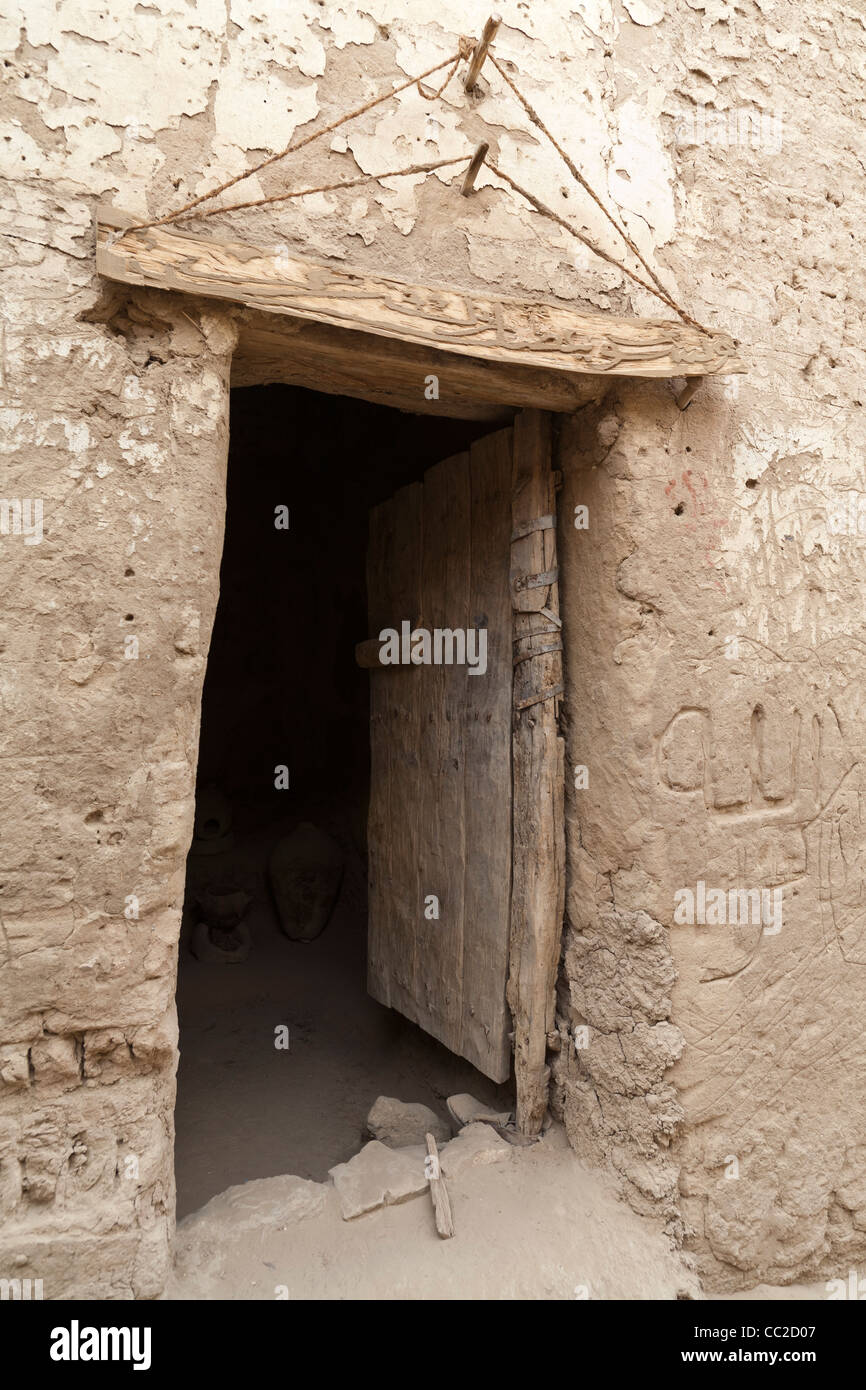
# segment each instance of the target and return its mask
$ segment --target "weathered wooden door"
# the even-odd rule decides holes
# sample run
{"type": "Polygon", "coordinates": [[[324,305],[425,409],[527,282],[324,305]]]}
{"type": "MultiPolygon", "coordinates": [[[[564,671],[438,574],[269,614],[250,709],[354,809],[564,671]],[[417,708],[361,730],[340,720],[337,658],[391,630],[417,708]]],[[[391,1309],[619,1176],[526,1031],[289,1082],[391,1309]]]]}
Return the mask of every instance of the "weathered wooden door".
{"type": "MultiPolygon", "coordinates": [[[[434,632],[466,633],[477,664],[397,664],[371,675],[371,795],[368,832],[370,893],[368,951],[368,992],[403,1014],[496,1081],[506,1080],[510,1071],[509,1015],[506,1000],[511,878],[511,799],[512,618],[509,588],[512,434],[508,429],[483,438],[468,450],[429,469],[422,481],[404,488],[371,512],[367,599],[372,635],[409,623],[413,632],[434,632]]],[[[459,638],[442,639],[440,656],[459,656],[459,638]]],[[[414,645],[420,657],[423,638],[414,645]]]]}
{"type": "Polygon", "coordinates": [[[520,413],[513,426],[474,443],[469,451],[441,463],[371,512],[368,583],[371,648],[371,795],[368,830],[369,880],[368,990],[375,998],[405,1015],[497,1082],[509,1076],[513,1040],[519,1127],[526,1133],[538,1133],[547,1103],[546,1043],[554,1025],[554,992],[564,898],[563,756],[557,721],[562,675],[553,473],[548,414],[534,409],[520,413]],[[484,650],[485,664],[404,661],[381,667],[382,633],[389,630],[404,639],[399,656],[423,658],[425,633],[435,659],[435,632],[463,633],[466,653],[484,650]]]}

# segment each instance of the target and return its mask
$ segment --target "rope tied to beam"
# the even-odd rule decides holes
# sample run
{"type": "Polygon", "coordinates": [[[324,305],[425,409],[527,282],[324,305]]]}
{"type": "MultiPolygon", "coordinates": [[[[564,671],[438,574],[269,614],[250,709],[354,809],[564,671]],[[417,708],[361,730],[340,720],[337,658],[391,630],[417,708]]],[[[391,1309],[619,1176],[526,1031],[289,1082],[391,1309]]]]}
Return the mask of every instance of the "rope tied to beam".
{"type": "Polygon", "coordinates": [[[648,274],[658,290],[666,293],[662,284],[642,255],[639,249],[625,230],[606,207],[600,197],[574,163],[496,57],[490,52],[490,61],[514,94],[530,119],[542,132],[560,156],[571,174],[582,188],[586,191],[621,237],[648,274]]]}
{"type": "Polygon", "coordinates": [[[555,212],[498,166],[495,162],[488,158],[485,162],[494,174],[532,205],[540,214],[557,223],[599,257],[619,270],[674,311],[683,321],[707,335],[711,335],[711,331],[696,320],[677,304],[667,292],[657,288],[612,255],[597,245],[565,218],[555,212]]]}
{"type": "Polygon", "coordinates": [[[420,74],[409,78],[387,92],[382,93],[296,141],[292,141],[282,150],[266,158],[251,168],[227,180],[209,191],[190,200],[179,209],[151,221],[137,224],[125,229],[124,233],[144,230],[165,225],[191,212],[205,202],[310,144],[316,139],[332,132],[345,123],[360,116],[403,91],[416,85],[423,96],[422,80],[451,65],[451,70],[435,96],[441,96],[454,74],[465,51],[466,44],[472,42],[461,37],[457,51],[445,59],[433,65],[420,74]]]}
{"type": "MultiPolygon", "coordinates": [[[[223,214],[287,201],[315,194],[351,188],[390,178],[430,172],[446,167],[468,162],[473,156],[466,154],[454,157],[425,163],[419,163],[400,169],[362,175],[355,178],[291,191],[285,193],[218,207],[193,214],[202,220],[223,214]]],[[[177,213],[178,219],[185,214],[177,213]]],[[[129,231],[139,229],[129,227],[129,231]]]]}
{"type": "Polygon", "coordinates": [[[649,281],[609,253],[498,166],[488,155],[486,147],[479,146],[474,152],[448,159],[414,164],[401,169],[371,174],[200,211],[201,205],[322,137],[414,86],[426,101],[441,99],[462,61],[470,61],[481,43],[460,35],[456,52],[425,70],[289,144],[285,148],[164,216],[110,233],[109,245],[130,233],[160,227],[192,215],[204,218],[273,204],[391,178],[423,174],[465,162],[472,166],[473,178],[484,163],[513,192],[524,198],[538,213],[557,224],[590,250],[670,308],[682,321],[710,337],[713,332],[694,318],[670,295],[629,234],[609,210],[487,44],[484,56],[488,57],[533,124],[545,135],[582,189],[586,191],[648,275],[649,281]],[[447,67],[446,77],[435,91],[424,90],[423,80],[447,67]]]}

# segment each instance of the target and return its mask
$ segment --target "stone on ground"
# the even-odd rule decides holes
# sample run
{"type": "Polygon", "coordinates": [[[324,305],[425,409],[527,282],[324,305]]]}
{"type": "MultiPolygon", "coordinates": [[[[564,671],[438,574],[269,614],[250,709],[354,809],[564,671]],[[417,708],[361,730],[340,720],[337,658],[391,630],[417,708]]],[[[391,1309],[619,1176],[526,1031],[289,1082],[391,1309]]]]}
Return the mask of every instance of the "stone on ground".
{"type": "Polygon", "coordinates": [[[235,1235],[271,1223],[276,1229],[321,1213],[328,1190],[328,1184],[310,1181],[294,1175],[282,1175],[233,1186],[215,1197],[196,1213],[186,1218],[177,1229],[179,1233],[211,1226],[229,1230],[235,1235]]]}
{"type": "Polygon", "coordinates": [[[446,1102],[447,1108],[457,1130],[470,1123],[477,1122],[505,1126],[508,1122],[512,1114],[507,1111],[497,1111],[481,1102],[468,1093],[462,1093],[448,1098],[446,1102]]]}
{"type": "Polygon", "coordinates": [[[502,1161],[510,1157],[512,1150],[510,1145],[498,1135],[489,1124],[479,1122],[466,1125],[457,1137],[450,1141],[442,1150],[440,1156],[442,1174],[446,1179],[458,1177],[470,1168],[502,1161]]]}
{"type": "Polygon", "coordinates": [[[392,1148],[399,1148],[411,1145],[424,1145],[426,1133],[431,1133],[438,1143],[447,1143],[451,1136],[450,1127],[431,1108],[419,1103],[407,1103],[391,1097],[379,1096],[367,1116],[366,1127],[371,1136],[392,1148]]]}
{"type": "Polygon", "coordinates": [[[310,1181],[294,1175],[282,1175],[233,1186],[212,1199],[200,1210],[184,1219],[178,1226],[176,1242],[176,1277],[181,1280],[193,1279],[205,1269],[210,1283],[209,1297],[224,1297],[223,1287],[231,1284],[234,1258],[237,1250],[245,1241],[258,1239],[261,1231],[284,1232],[322,1214],[330,1189],[329,1184],[310,1181]]]}
{"type": "Polygon", "coordinates": [[[425,1170],[426,1149],[421,1145],[394,1150],[376,1139],[365,1145],[360,1152],[347,1162],[334,1167],[330,1171],[338,1196],[343,1219],[350,1220],[382,1206],[396,1205],[427,1192],[428,1182],[425,1170]]]}

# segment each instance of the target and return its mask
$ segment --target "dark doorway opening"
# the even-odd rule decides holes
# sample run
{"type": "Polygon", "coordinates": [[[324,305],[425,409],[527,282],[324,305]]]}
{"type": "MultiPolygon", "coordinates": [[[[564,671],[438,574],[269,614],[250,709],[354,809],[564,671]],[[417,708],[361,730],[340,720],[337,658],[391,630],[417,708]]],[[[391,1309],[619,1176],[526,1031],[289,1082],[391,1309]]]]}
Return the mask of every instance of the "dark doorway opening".
{"type": "MultiPolygon", "coordinates": [[[[493,428],[489,423],[407,414],[361,401],[272,385],[233,392],[226,525],[218,607],[203,693],[195,838],[188,861],[178,983],[181,1058],[178,1078],[176,1165],[179,1218],[233,1184],[284,1172],[322,1181],[330,1167],[358,1152],[367,1111],[380,1093],[427,1104],[444,1114],[444,1096],[463,1091],[510,1109],[509,1094],[394,1012],[366,995],[366,818],[369,789],[369,681],[378,678],[355,665],[354,646],[368,635],[365,570],[369,509],[493,428]],[[291,940],[282,931],[267,868],[275,846],[302,825],[314,826],[318,844],[332,847],[337,897],[323,931],[311,941],[291,940]]],[[[322,898],[320,877],[299,890],[322,898]]]]}

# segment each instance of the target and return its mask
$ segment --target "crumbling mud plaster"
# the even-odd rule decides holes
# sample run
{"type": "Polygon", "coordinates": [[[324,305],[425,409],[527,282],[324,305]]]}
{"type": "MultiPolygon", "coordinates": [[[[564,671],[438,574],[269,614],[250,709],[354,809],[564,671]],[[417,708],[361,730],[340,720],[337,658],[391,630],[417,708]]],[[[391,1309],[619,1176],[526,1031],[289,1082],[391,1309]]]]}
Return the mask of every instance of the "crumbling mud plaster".
{"type": "MultiPolygon", "coordinates": [[[[68,270],[49,245],[36,254],[32,242],[6,307],[25,306],[36,324],[7,347],[3,485],[10,495],[43,499],[44,538],[22,552],[22,536],[3,537],[2,703],[6,753],[2,826],[2,1045],[0,1049],[0,1264],[43,1279],[47,1296],[149,1297],[161,1291],[173,1221],[172,1126],[176,1048],[174,981],[185,854],[191,837],[200,691],[216,599],[223,520],[230,334],[215,320],[143,294],[124,304],[105,327],[68,317],[70,303],[85,305],[66,280],[47,279],[49,269],[68,270]]],[[[54,197],[50,217],[76,217],[76,203],[54,197]]],[[[67,273],[76,278],[83,265],[74,257],[67,273]]]]}
{"type": "Polygon", "coordinates": [[[661,1209],[695,1252],[708,1287],[722,1289],[844,1272],[864,1251],[863,1044],[859,1028],[866,986],[862,901],[863,624],[860,598],[864,561],[862,351],[863,290],[854,251],[861,198],[854,175],[853,74],[864,61],[864,21],[853,13],[780,19],[767,7],[707,6],[701,30],[688,29],[706,60],[676,87],[708,105],[705,120],[763,94],[781,118],[782,155],[758,148],[729,143],[677,152],[682,206],[676,245],[704,275],[725,269],[711,291],[728,327],[748,341],[749,378],[706,384],[683,414],[668,386],[627,386],[561,431],[561,537],[569,766],[589,765],[589,787],[569,786],[569,893],[560,992],[562,1047],[556,1062],[555,1098],[577,1146],[610,1156],[636,1206],[661,1209]],[[675,922],[676,893],[699,882],[719,888],[763,887],[782,896],[778,931],[739,925],[688,925],[675,922]],[[807,54],[838,94],[833,135],[808,117],[797,91],[797,73],[807,54]],[[588,530],[572,526],[575,506],[589,507],[588,530]],[[840,23],[851,38],[846,57],[835,51],[840,23]],[[573,1045],[581,1026],[589,1033],[585,1051],[573,1045]]]}
{"type": "MultiPolygon", "coordinates": [[[[858,243],[864,193],[856,123],[866,57],[864,18],[855,8],[758,0],[575,0],[534,5],[507,2],[497,47],[595,186],[610,200],[666,286],[700,318],[744,340],[751,374],[738,384],[707,383],[684,414],[667,386],[625,387],[561,431],[561,543],[569,762],[589,766],[589,788],[570,794],[568,921],[564,948],[555,1096],[575,1144],[614,1163],[639,1205],[665,1212],[719,1288],[824,1270],[835,1277],[866,1251],[862,1011],[866,954],[860,937],[862,608],[863,292],[858,243]],[[782,931],[768,935],[673,923],[675,891],[696,884],[747,885],[755,878],[784,892],[782,931]],[[589,530],[570,529],[570,507],[589,505],[589,530]],[[590,1048],[576,1052],[572,1031],[586,1024],[590,1048]]],[[[456,48],[460,32],[478,33],[488,10],[477,2],[372,0],[362,8],[329,0],[115,3],[25,0],[0,21],[5,80],[0,121],[4,287],[1,326],[3,497],[43,501],[43,539],[0,534],[4,603],[0,681],[4,734],[0,1011],[0,1271],[43,1277],[46,1295],[155,1296],[166,1280],[173,1216],[171,1140],[176,1050],[173,996],[184,861],[191,833],[199,699],[215,603],[223,516],[232,313],[163,294],[120,294],[95,278],[91,218],[98,199],[141,217],[160,215],[456,48]]],[[[211,228],[414,279],[565,299],[599,310],[657,315],[657,302],[482,174],[475,197],[461,200],[452,169],[211,220],[211,228]]],[[[245,198],[461,153],[486,138],[500,165],[618,255],[614,234],[491,72],[471,100],[456,83],[436,105],[415,88],[240,187],[245,198]]]]}
{"type": "Polygon", "coordinates": [[[638,1209],[657,1206],[696,1251],[708,1285],[729,1290],[764,1279],[784,1283],[806,1271],[829,1278],[862,1256],[866,1211],[863,1169],[862,1016],[866,958],[862,897],[863,633],[858,604],[862,540],[837,536],[827,502],[837,489],[824,431],[810,431],[815,448],[779,443],[762,459],[751,449],[736,457],[737,420],[719,388],[709,389],[681,416],[667,387],[630,388],[567,425],[561,438],[563,607],[568,683],[569,765],[589,764],[589,787],[570,791],[568,820],[571,866],[560,998],[562,1045],[556,1064],[556,1103],[577,1146],[610,1155],[638,1209]],[[766,922],[690,924],[676,918],[677,892],[700,882],[725,889],[761,886],[778,893],[779,911],[766,922]],[[579,505],[589,507],[590,530],[566,532],[579,505]]]}

